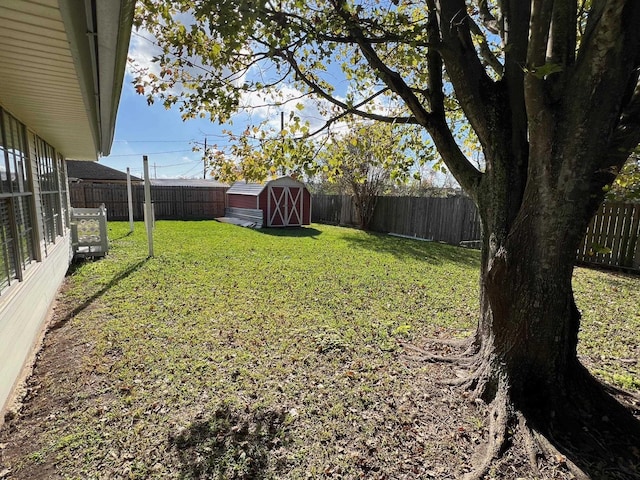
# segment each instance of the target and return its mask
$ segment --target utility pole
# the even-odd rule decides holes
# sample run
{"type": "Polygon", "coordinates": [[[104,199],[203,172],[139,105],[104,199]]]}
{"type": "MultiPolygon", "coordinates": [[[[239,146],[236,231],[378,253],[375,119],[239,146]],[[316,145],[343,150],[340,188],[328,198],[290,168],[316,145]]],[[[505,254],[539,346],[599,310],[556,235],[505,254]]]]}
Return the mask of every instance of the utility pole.
{"type": "Polygon", "coordinates": [[[205,135],[204,142],[204,146],[203,165],[203,179],[206,179],[207,167],[207,138],[205,135]]]}
{"type": "Polygon", "coordinates": [[[154,163],[153,167],[154,169],[154,179],[158,178],[157,177],[157,166],[155,162],[154,163]]]}
{"type": "MultiPolygon", "coordinates": [[[[281,111],[281,138],[282,136],[281,141],[283,142],[281,146],[281,153],[284,160],[284,140],[283,133],[285,121],[284,118],[284,111],[281,111]]],[[[281,173],[279,174],[284,175],[285,171],[284,167],[282,165],[280,168],[281,173]]]]}

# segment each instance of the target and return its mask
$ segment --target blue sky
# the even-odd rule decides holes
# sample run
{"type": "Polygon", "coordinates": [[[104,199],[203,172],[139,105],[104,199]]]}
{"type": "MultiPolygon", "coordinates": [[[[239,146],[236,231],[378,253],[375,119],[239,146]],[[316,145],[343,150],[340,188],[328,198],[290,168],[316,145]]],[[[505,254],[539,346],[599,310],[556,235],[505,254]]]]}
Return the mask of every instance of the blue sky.
{"type": "MultiPolygon", "coordinates": [[[[102,164],[123,171],[129,166],[133,175],[142,176],[143,166],[142,155],[149,156],[150,178],[203,178],[203,168],[202,153],[191,150],[196,145],[202,146],[206,136],[208,146],[216,145],[223,146],[228,144],[227,136],[222,133],[224,129],[242,133],[248,126],[255,126],[266,119],[272,128],[280,128],[280,109],[262,107],[264,100],[255,96],[244,100],[249,109],[232,117],[233,125],[220,125],[207,119],[182,120],[178,109],[167,110],[159,103],[147,106],[146,96],[137,94],[132,82],[133,76],[127,70],[123,85],[116,125],[115,137],[110,155],[99,160],[102,164]]],[[[158,67],[150,59],[160,51],[147,32],[140,33],[133,30],[128,55],[139,65],[149,67],[151,71],[157,71],[158,67]]],[[[310,118],[311,122],[317,124],[322,120],[317,117],[317,109],[305,101],[306,116],[316,114],[316,118],[310,118]]],[[[285,84],[283,91],[292,98],[299,97],[299,92],[285,84]]],[[[285,115],[292,111],[298,113],[295,101],[283,107],[285,115]]]]}
{"type": "MultiPolygon", "coordinates": [[[[101,164],[123,171],[129,166],[133,175],[142,176],[143,163],[142,155],[149,156],[150,176],[160,178],[194,177],[203,178],[203,165],[201,153],[191,151],[196,142],[203,142],[206,135],[216,131],[211,121],[195,120],[183,122],[178,111],[165,109],[162,105],[147,106],[145,97],[136,93],[128,75],[123,86],[114,140],[110,156],[99,159],[101,164]]],[[[208,141],[214,141],[212,136],[208,141]]]]}
{"type": "MultiPolygon", "coordinates": [[[[293,100],[278,108],[265,106],[269,101],[259,94],[249,94],[241,101],[248,108],[232,117],[233,125],[219,125],[207,119],[194,119],[183,121],[178,109],[167,110],[160,102],[149,106],[145,95],[137,94],[133,83],[133,77],[128,68],[124,79],[116,125],[115,136],[110,155],[99,160],[101,164],[123,171],[129,167],[133,175],[143,177],[143,155],[149,156],[150,178],[204,178],[202,152],[193,151],[194,146],[202,146],[206,138],[208,146],[228,146],[228,138],[222,130],[231,130],[238,133],[266,121],[266,128],[275,131],[280,129],[280,115],[282,111],[287,119],[291,112],[301,116],[303,121],[309,121],[312,132],[324,123],[315,100],[300,97],[301,92],[291,85],[282,85],[280,89],[282,96],[293,100]],[[299,111],[297,107],[300,102],[304,105],[303,112],[299,111]]],[[[128,56],[138,65],[144,67],[157,74],[160,68],[151,59],[161,51],[148,32],[137,32],[133,30],[128,56]]],[[[342,76],[334,72],[340,69],[331,64],[327,74],[339,98],[343,101],[349,85],[342,76]]],[[[387,108],[381,104],[377,106],[382,112],[387,108]]],[[[339,123],[332,128],[341,128],[339,123]]]]}
{"type": "MultiPolygon", "coordinates": [[[[253,113],[241,112],[233,116],[233,125],[228,124],[220,125],[207,119],[198,119],[182,120],[178,109],[167,110],[159,102],[148,107],[145,95],[136,94],[131,77],[128,73],[124,81],[116,125],[115,136],[110,155],[99,160],[101,164],[123,171],[129,166],[133,175],[142,176],[143,164],[142,155],[149,156],[150,178],[203,178],[203,166],[202,153],[192,151],[195,145],[202,147],[206,137],[208,146],[217,145],[221,147],[228,145],[228,136],[222,133],[224,129],[242,133],[248,126],[255,126],[267,118],[272,127],[280,127],[280,112],[272,108],[256,108],[253,113]]],[[[286,114],[296,108],[294,103],[284,108],[286,114]]],[[[318,123],[317,117],[311,122],[318,123]]]]}

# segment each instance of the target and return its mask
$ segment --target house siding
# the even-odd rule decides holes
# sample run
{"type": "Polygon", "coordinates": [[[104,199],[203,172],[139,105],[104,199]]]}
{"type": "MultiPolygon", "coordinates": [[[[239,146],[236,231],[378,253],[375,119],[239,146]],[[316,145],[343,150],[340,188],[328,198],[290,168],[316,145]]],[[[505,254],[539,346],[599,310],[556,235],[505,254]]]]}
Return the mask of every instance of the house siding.
{"type": "Polygon", "coordinates": [[[42,337],[50,310],[59,286],[63,280],[69,265],[70,257],[70,242],[68,237],[63,237],[54,247],[49,249],[49,255],[45,261],[32,264],[25,272],[24,280],[13,286],[0,301],[0,358],[0,405],[3,410],[7,407],[16,386],[22,376],[23,369],[29,364],[34,352],[42,337]]]}
{"type": "MultiPolygon", "coordinates": [[[[31,261],[17,267],[21,270],[18,278],[11,278],[9,284],[0,290],[0,363],[0,411],[4,411],[11,401],[17,384],[23,376],[22,374],[33,358],[36,346],[40,343],[57,290],[63,281],[72,257],[65,203],[68,194],[65,186],[67,178],[59,155],[49,144],[47,152],[51,158],[48,164],[53,168],[57,167],[57,173],[48,170],[44,172],[45,178],[40,178],[38,162],[45,160],[38,148],[38,143],[45,144],[34,132],[23,126],[26,131],[25,157],[27,192],[29,206],[34,253],[31,261]],[[48,209],[50,213],[60,212],[60,217],[51,222],[48,236],[44,222],[45,218],[42,182],[49,183],[48,209]],[[55,222],[55,230],[50,229],[55,222]]],[[[6,115],[18,120],[0,106],[0,122],[6,115]]],[[[0,157],[7,155],[5,146],[0,151],[0,157]]],[[[9,226],[16,225],[9,220],[9,226]]],[[[5,192],[5,197],[12,194],[5,192]]]]}
{"type": "MultiPolygon", "coordinates": [[[[34,2],[0,2],[0,18],[12,18],[13,36],[0,35],[0,49],[7,60],[0,71],[0,408],[5,409],[26,362],[31,358],[45,326],[52,302],[68,268],[71,253],[68,211],[68,180],[63,163],[64,157],[80,160],[95,160],[100,156],[109,154],[114,132],[116,115],[123,79],[135,5],[134,0],[116,0],[92,2],[78,2],[71,0],[47,0],[35,9],[34,2]],[[33,75],[26,82],[24,72],[41,62],[45,51],[54,53],[55,60],[47,58],[45,64],[55,67],[55,75],[33,75]],[[87,31],[92,33],[92,42],[87,41],[87,31]]],[[[0,425],[5,416],[0,412],[0,425]]]]}

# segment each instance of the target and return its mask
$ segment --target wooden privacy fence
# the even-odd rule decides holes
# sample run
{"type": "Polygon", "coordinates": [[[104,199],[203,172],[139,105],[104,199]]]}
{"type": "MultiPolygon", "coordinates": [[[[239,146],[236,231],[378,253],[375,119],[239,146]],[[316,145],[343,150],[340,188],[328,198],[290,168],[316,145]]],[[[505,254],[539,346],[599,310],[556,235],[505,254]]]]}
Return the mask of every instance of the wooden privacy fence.
{"type": "Polygon", "coordinates": [[[582,245],[578,251],[577,261],[591,264],[640,271],[640,204],[622,203],[615,203],[611,202],[603,204],[590,223],[582,245]]]}
{"type": "MultiPolygon", "coordinates": [[[[457,245],[461,242],[478,240],[481,236],[479,215],[472,200],[464,196],[444,197],[379,197],[370,226],[371,231],[387,232],[457,245]]],[[[312,199],[312,221],[342,225],[358,225],[358,220],[351,197],[335,195],[314,195],[312,199]]]]}
{"type": "MultiPolygon", "coordinates": [[[[224,216],[226,187],[157,186],[151,185],[151,194],[156,220],[167,219],[191,220],[208,219],[224,216]]],[[[96,208],[102,204],[106,206],[109,220],[128,220],[128,205],[126,184],[103,184],[78,183],[70,185],[69,194],[72,207],[83,208],[96,208]]],[[[132,185],[132,192],[134,220],[142,220],[144,213],[144,185],[132,185]]]]}
{"type": "MultiPolygon", "coordinates": [[[[457,245],[461,242],[479,240],[481,236],[480,219],[474,203],[466,196],[446,197],[379,197],[370,227],[373,231],[394,233],[457,245]]],[[[590,223],[582,244],[577,253],[577,261],[581,263],[618,268],[633,271],[640,271],[640,204],[620,203],[604,203],[590,223]]],[[[312,222],[354,226],[359,224],[352,199],[348,196],[331,195],[314,195],[312,201],[312,222]]]]}

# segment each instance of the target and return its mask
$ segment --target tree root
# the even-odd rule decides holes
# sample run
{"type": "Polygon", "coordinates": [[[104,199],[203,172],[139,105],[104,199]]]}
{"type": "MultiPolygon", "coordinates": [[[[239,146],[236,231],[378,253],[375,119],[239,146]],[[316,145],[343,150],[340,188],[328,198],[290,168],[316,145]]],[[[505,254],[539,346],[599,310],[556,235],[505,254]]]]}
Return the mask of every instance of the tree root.
{"type": "Polygon", "coordinates": [[[464,475],[464,480],[482,480],[496,465],[500,465],[509,449],[517,448],[517,455],[530,465],[532,476],[543,479],[548,468],[552,468],[557,474],[579,480],[588,480],[592,478],[625,479],[640,479],[634,471],[638,464],[638,454],[623,451],[637,452],[636,439],[640,442],[640,423],[633,413],[637,411],[636,395],[616,391],[619,396],[626,396],[626,408],[609,395],[610,393],[579,364],[567,373],[569,381],[556,396],[549,394],[543,406],[524,398],[516,399],[512,391],[512,384],[504,373],[491,362],[491,353],[475,346],[474,342],[456,342],[456,346],[466,349],[464,353],[455,352],[449,356],[433,355],[422,348],[404,344],[406,351],[419,353],[413,359],[461,366],[467,372],[463,376],[440,382],[464,390],[466,396],[475,401],[481,400],[487,405],[489,413],[487,421],[488,435],[486,441],[473,455],[472,470],[464,475]]]}
{"type": "Polygon", "coordinates": [[[489,433],[487,443],[480,448],[476,453],[473,460],[474,470],[464,475],[464,480],[482,480],[489,471],[492,465],[501,458],[510,446],[511,439],[521,437],[527,459],[534,475],[540,476],[539,460],[546,459],[549,463],[558,464],[565,468],[577,480],[589,480],[593,478],[558,450],[543,434],[528,425],[525,417],[521,411],[514,410],[505,387],[501,387],[490,405],[489,422],[489,433]]]}
{"type": "Polygon", "coordinates": [[[439,381],[440,384],[461,388],[468,393],[472,400],[481,399],[489,404],[493,403],[496,392],[489,391],[490,377],[491,373],[489,364],[485,362],[476,354],[469,363],[471,370],[469,374],[458,378],[453,378],[445,380],[439,381]]]}
{"type": "Polygon", "coordinates": [[[471,365],[476,361],[475,354],[475,348],[469,338],[458,340],[443,340],[433,339],[428,341],[429,344],[436,345],[444,345],[453,347],[457,349],[466,349],[458,355],[435,355],[431,353],[424,348],[407,343],[399,342],[401,346],[405,349],[416,353],[418,355],[407,355],[406,357],[412,360],[423,361],[435,363],[455,363],[465,365],[471,365]]]}
{"type": "Polygon", "coordinates": [[[578,480],[591,480],[590,476],[564,455],[543,435],[533,429],[527,428],[527,432],[533,439],[539,447],[542,452],[542,455],[548,458],[554,458],[565,466],[573,475],[578,480]]]}
{"type": "Polygon", "coordinates": [[[507,440],[507,430],[510,422],[511,414],[508,408],[508,395],[506,391],[501,390],[496,397],[490,406],[489,423],[489,437],[488,442],[483,448],[483,454],[474,459],[475,469],[464,476],[464,480],[480,480],[487,472],[492,464],[501,454],[505,448],[507,440]]]}

